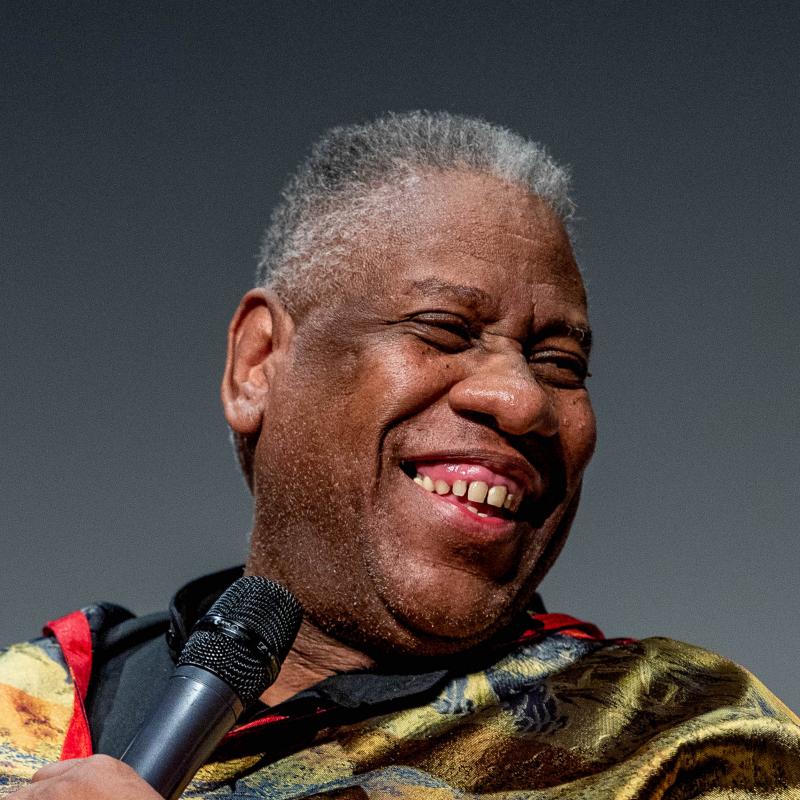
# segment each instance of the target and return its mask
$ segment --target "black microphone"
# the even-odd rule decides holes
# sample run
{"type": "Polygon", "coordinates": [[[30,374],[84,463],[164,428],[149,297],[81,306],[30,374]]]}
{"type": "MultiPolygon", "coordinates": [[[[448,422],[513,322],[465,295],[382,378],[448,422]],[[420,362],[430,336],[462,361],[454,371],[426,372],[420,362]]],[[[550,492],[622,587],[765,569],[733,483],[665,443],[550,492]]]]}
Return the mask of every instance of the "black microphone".
{"type": "Polygon", "coordinates": [[[273,683],[298,631],[302,617],[302,609],[294,596],[280,584],[258,576],[246,576],[235,581],[196,624],[183,650],[163,696],[121,757],[121,761],[129,765],[166,800],[178,798],[194,775],[210,756],[222,738],[233,726],[245,707],[255,700],[273,683]]]}

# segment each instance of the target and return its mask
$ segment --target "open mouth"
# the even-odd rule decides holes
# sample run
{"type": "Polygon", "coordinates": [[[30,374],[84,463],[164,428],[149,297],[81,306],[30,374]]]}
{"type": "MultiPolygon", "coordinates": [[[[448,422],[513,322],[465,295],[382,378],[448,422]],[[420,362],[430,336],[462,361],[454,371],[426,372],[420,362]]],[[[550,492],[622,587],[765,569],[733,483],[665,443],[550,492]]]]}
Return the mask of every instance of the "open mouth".
{"type": "Polygon", "coordinates": [[[493,470],[483,465],[470,463],[424,463],[404,462],[400,467],[422,490],[461,507],[463,511],[483,520],[510,521],[516,520],[525,495],[525,488],[513,478],[493,470]]]}

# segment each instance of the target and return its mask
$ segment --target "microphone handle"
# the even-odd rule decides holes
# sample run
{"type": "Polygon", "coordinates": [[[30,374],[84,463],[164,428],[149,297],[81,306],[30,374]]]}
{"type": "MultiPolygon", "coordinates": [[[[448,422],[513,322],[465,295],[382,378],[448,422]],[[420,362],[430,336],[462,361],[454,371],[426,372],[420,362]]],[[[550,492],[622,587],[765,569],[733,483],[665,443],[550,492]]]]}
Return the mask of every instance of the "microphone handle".
{"type": "Polygon", "coordinates": [[[208,670],[191,665],[177,667],[168,683],[164,696],[120,758],[167,800],[176,800],[197,771],[211,755],[221,739],[232,728],[244,708],[242,702],[229,685],[208,670]]]}

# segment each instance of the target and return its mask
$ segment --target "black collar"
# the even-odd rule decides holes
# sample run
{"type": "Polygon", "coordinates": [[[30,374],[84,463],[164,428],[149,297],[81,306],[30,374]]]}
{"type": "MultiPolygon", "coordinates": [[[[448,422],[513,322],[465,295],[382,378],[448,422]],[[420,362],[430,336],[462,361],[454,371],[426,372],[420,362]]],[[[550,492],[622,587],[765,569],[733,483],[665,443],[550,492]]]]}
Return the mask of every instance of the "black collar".
{"type": "Polygon", "coordinates": [[[208,610],[214,602],[232,583],[243,575],[244,567],[240,565],[195,579],[186,584],[176,592],[169,604],[169,628],[167,634],[167,642],[174,661],[178,659],[195,624],[208,610]]]}
{"type": "MultiPolygon", "coordinates": [[[[292,701],[332,702],[336,706],[351,708],[380,704],[390,699],[394,701],[429,691],[440,685],[448,674],[455,671],[460,672],[468,665],[480,667],[482,661],[497,656],[497,645],[514,639],[513,632],[505,631],[496,641],[490,643],[476,656],[457,656],[457,667],[454,658],[417,664],[415,669],[407,669],[398,664],[396,669],[340,674],[329,677],[310,689],[295,696],[292,701]]],[[[169,607],[170,626],[167,635],[167,641],[173,660],[176,661],[194,625],[226,588],[243,574],[243,566],[239,566],[198,578],[184,585],[173,597],[169,607]]],[[[541,597],[537,593],[531,606],[534,613],[545,613],[541,597]]]]}
{"type": "MultiPolygon", "coordinates": [[[[243,567],[239,566],[196,579],[182,587],[173,597],[168,612],[137,619],[122,609],[121,621],[115,617],[99,637],[95,666],[87,706],[96,750],[119,757],[162,692],[174,668],[174,664],[196,622],[230,584],[243,574],[243,567]]],[[[269,710],[257,701],[240,722],[251,720],[266,713],[307,721],[298,723],[298,736],[310,735],[323,722],[314,715],[318,708],[332,709],[325,717],[325,723],[351,721],[366,715],[374,715],[429,700],[450,676],[485,667],[514,639],[514,630],[506,630],[496,641],[490,642],[477,654],[460,656],[436,663],[394,664],[391,669],[347,673],[334,675],[287,700],[278,707],[269,710]]],[[[287,748],[291,738],[282,727],[274,733],[276,754],[282,741],[287,748]]],[[[538,614],[545,611],[537,595],[533,608],[538,614]]]]}

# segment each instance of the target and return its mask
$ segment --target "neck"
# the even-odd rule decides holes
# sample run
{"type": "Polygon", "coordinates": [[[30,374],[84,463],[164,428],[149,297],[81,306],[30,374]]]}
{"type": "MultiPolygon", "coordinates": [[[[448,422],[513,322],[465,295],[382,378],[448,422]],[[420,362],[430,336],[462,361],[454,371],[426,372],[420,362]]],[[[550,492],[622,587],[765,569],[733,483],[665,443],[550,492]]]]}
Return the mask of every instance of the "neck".
{"type": "Polygon", "coordinates": [[[277,679],[260,697],[261,701],[270,706],[276,705],[332,675],[344,672],[369,669],[375,667],[375,662],[363,653],[343,644],[322,631],[312,623],[304,620],[294,644],[284,663],[277,679]]]}

